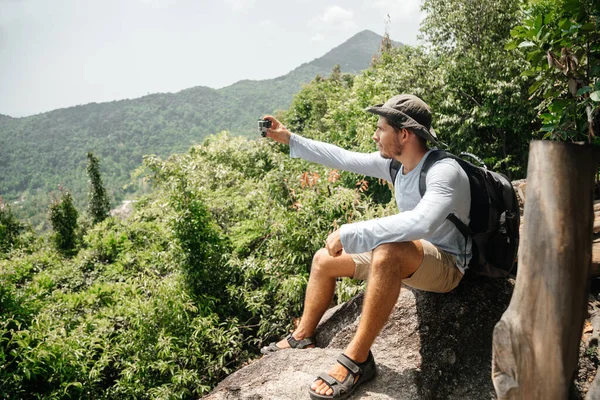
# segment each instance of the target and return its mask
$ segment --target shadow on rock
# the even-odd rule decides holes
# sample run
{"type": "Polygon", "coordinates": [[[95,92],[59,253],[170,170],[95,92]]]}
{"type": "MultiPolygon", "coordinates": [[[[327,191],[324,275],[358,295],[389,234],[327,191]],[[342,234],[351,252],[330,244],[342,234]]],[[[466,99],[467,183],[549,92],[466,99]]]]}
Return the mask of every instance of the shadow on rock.
{"type": "Polygon", "coordinates": [[[445,295],[414,290],[419,325],[421,364],[421,370],[416,380],[419,397],[425,399],[485,399],[496,398],[491,377],[493,329],[510,303],[514,285],[511,280],[466,276],[455,290],[445,295]]]}

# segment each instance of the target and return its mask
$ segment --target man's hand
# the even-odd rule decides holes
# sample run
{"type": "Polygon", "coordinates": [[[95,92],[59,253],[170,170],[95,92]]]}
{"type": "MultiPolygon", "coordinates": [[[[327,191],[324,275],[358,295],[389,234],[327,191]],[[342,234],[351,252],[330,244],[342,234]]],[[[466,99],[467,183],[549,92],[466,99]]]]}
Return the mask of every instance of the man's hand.
{"type": "Polygon", "coordinates": [[[277,142],[285,144],[289,144],[290,140],[291,134],[288,129],[284,126],[275,118],[271,116],[266,116],[263,118],[272,122],[271,128],[267,129],[266,136],[276,141],[277,142]]]}
{"type": "Polygon", "coordinates": [[[342,243],[340,237],[340,230],[338,229],[329,235],[326,240],[326,244],[325,248],[327,249],[330,256],[334,257],[341,256],[343,248],[342,243]]]}

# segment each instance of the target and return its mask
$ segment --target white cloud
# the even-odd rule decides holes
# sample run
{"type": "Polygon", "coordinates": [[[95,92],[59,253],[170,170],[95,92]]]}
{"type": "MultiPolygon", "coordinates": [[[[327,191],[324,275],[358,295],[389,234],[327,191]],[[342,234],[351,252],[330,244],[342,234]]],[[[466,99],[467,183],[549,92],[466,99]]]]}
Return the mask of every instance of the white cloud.
{"type": "Polygon", "coordinates": [[[338,6],[329,6],[325,11],[320,17],[321,21],[325,23],[344,23],[353,18],[353,12],[342,8],[338,6]]]}
{"type": "Polygon", "coordinates": [[[389,14],[392,24],[396,21],[411,21],[418,20],[419,18],[421,4],[421,0],[405,0],[401,1],[391,0],[375,0],[372,7],[382,10],[385,14],[389,14]]]}
{"type": "Polygon", "coordinates": [[[351,10],[347,10],[339,6],[335,5],[326,8],[322,14],[314,18],[310,22],[311,25],[318,25],[319,28],[324,28],[328,30],[350,30],[354,29],[358,26],[354,21],[354,12],[351,10]]]}
{"type": "Polygon", "coordinates": [[[325,37],[322,33],[317,33],[317,34],[311,37],[310,40],[316,42],[322,41],[326,38],[325,37]]]}
{"type": "Polygon", "coordinates": [[[253,7],[256,1],[257,0],[225,0],[225,2],[231,6],[234,12],[235,11],[240,11],[249,9],[253,7]]]}
{"type": "Polygon", "coordinates": [[[266,20],[261,20],[259,24],[263,27],[272,27],[274,24],[272,20],[268,19],[266,20]]]}

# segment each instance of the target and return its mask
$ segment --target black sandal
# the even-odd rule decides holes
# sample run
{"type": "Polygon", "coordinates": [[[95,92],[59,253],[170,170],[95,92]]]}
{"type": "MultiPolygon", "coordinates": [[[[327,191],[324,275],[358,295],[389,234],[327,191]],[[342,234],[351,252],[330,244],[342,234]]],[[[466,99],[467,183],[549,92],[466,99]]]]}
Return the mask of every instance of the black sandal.
{"type": "MultiPolygon", "coordinates": [[[[292,349],[305,349],[312,345],[316,346],[316,341],[314,337],[308,337],[304,339],[300,340],[296,340],[290,333],[286,338],[286,339],[292,349]]],[[[288,348],[282,348],[277,346],[275,341],[268,346],[263,347],[260,351],[263,354],[268,354],[287,349],[288,348]]]]}
{"type": "Polygon", "coordinates": [[[347,369],[348,373],[344,381],[339,381],[333,377],[326,373],[321,373],[315,381],[319,379],[326,383],[334,392],[330,395],[319,394],[309,387],[309,392],[311,399],[315,400],[330,399],[344,399],[351,395],[355,390],[359,386],[375,377],[376,373],[376,366],[373,355],[370,351],[367,360],[362,363],[357,363],[343,353],[337,358],[337,362],[347,369]],[[358,379],[356,380],[357,375],[358,379]]]}

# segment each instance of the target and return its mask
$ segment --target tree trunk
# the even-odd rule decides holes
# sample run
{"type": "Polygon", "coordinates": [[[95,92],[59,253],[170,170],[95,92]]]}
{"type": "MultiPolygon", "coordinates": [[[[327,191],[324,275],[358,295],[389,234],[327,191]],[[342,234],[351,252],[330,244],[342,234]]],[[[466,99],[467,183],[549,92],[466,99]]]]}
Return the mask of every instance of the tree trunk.
{"type": "Polygon", "coordinates": [[[578,349],[586,309],[587,285],[591,256],[593,212],[593,188],[595,168],[592,146],[545,141],[533,141],[530,147],[528,170],[527,197],[524,213],[524,223],[519,252],[519,268],[514,292],[509,306],[494,330],[493,347],[492,378],[499,399],[566,399],[578,356],[578,349]]]}

